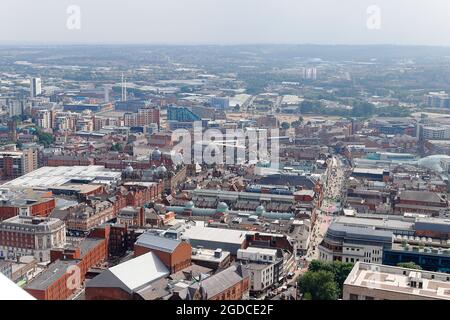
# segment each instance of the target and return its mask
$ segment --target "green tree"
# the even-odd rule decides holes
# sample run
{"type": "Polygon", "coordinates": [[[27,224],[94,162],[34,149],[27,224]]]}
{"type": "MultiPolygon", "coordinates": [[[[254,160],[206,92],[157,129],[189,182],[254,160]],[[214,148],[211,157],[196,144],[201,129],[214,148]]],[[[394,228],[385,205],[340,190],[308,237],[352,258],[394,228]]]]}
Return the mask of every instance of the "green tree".
{"type": "Polygon", "coordinates": [[[353,108],[351,114],[352,116],[357,117],[367,117],[372,116],[375,112],[375,107],[373,104],[365,102],[356,102],[353,106],[353,108]]]}
{"type": "Polygon", "coordinates": [[[353,263],[345,263],[338,261],[329,262],[318,260],[312,260],[308,268],[308,271],[316,272],[321,271],[325,271],[333,273],[334,280],[341,293],[343,288],[343,284],[348,276],[353,267],[353,263]]]}
{"type": "Polygon", "coordinates": [[[305,296],[314,300],[337,300],[339,296],[339,290],[334,280],[334,276],[332,272],[326,271],[321,270],[316,272],[308,271],[299,279],[298,284],[300,290],[305,296]]]}
{"type": "Polygon", "coordinates": [[[36,130],[36,134],[38,138],[39,143],[43,144],[46,148],[54,142],[54,138],[52,134],[45,132],[44,132],[39,128],[37,129],[36,130]]]}
{"type": "Polygon", "coordinates": [[[285,130],[289,129],[290,128],[290,124],[286,122],[282,122],[281,124],[281,128],[285,130]]]}
{"type": "Polygon", "coordinates": [[[402,262],[397,264],[398,267],[407,268],[411,269],[422,270],[422,267],[421,267],[413,262],[402,262]]]}
{"type": "Polygon", "coordinates": [[[293,128],[297,128],[301,126],[301,122],[299,121],[294,121],[291,123],[291,127],[293,128]]]}
{"type": "Polygon", "coordinates": [[[113,151],[122,151],[123,148],[122,147],[119,143],[115,143],[111,146],[110,150],[113,151]]]}

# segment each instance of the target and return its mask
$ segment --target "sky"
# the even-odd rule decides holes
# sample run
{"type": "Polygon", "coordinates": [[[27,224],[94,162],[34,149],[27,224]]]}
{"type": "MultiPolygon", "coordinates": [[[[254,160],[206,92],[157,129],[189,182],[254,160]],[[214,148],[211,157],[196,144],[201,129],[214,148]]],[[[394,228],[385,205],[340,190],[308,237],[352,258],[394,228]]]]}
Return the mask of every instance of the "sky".
{"type": "Polygon", "coordinates": [[[450,46],[450,0],[445,0],[0,0],[0,43],[15,44],[62,44],[67,43],[114,44],[249,44],[381,44],[450,46]],[[75,10],[67,10],[75,5],[75,10]]]}

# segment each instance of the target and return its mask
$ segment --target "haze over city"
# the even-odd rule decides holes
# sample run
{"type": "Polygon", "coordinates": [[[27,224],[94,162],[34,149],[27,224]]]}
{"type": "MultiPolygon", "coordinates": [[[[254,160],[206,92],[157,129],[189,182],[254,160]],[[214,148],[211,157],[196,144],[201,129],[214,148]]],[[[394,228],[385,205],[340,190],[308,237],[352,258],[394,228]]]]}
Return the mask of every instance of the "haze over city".
{"type": "Polygon", "coordinates": [[[5,43],[88,43],[92,44],[113,43],[158,44],[239,44],[274,43],[353,44],[450,45],[450,21],[448,17],[450,10],[450,3],[445,0],[424,1],[420,0],[346,0],[342,1],[332,0],[190,0],[183,1],[175,0],[130,0],[125,2],[120,0],[79,0],[75,1],[61,0],[1,0],[0,5],[0,42],[5,43]],[[75,5],[81,9],[81,27],[78,31],[66,29],[67,7],[75,5]],[[380,28],[375,30],[367,28],[368,8],[375,5],[379,8],[381,21],[380,28]]]}
{"type": "MultiPolygon", "coordinates": [[[[32,308],[14,308],[14,315],[33,320],[40,314],[47,320],[52,315],[98,318],[91,310],[64,305],[60,313],[55,302],[40,312],[39,301],[140,300],[146,319],[157,311],[167,316],[213,318],[223,315],[290,319],[344,315],[364,319],[367,313],[384,318],[387,308],[367,308],[367,300],[450,300],[450,0],[437,0],[87,0],[0,0],[0,305],[3,300],[38,300],[32,308]],[[328,305],[308,304],[308,300],[336,302],[328,305]]],[[[102,320],[122,309],[134,318],[138,306],[122,307],[118,304],[96,308],[102,320]]],[[[417,312],[418,305],[398,307],[402,319],[412,318],[406,312],[417,312]]],[[[0,307],[0,319],[17,320],[2,314],[12,306],[0,307]]]]}

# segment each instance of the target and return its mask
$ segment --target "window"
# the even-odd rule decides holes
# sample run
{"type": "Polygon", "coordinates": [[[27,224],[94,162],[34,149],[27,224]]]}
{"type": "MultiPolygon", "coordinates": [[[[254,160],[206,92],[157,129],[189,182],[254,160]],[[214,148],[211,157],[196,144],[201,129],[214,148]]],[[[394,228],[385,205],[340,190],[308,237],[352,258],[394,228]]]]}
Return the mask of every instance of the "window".
{"type": "Polygon", "coordinates": [[[350,294],[349,297],[350,300],[358,300],[358,295],[354,294],[350,294]]]}
{"type": "Polygon", "coordinates": [[[367,297],[366,295],[365,300],[374,300],[374,297],[368,296],[367,297]]]}

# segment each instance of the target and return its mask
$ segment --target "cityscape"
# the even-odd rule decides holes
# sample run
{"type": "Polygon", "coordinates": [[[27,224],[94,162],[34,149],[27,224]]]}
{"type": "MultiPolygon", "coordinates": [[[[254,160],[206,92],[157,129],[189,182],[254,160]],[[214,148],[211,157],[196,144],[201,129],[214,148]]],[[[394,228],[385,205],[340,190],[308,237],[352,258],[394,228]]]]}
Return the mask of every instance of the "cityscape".
{"type": "Polygon", "coordinates": [[[142,300],[189,301],[236,300],[257,302],[323,300],[450,300],[450,47],[421,45],[355,44],[231,44],[227,45],[103,44],[0,44],[0,300],[142,300]]]}

